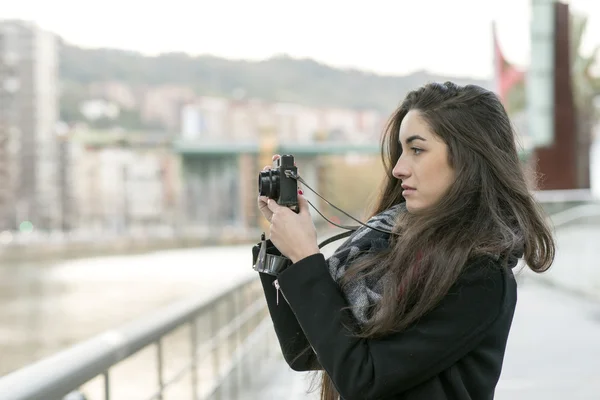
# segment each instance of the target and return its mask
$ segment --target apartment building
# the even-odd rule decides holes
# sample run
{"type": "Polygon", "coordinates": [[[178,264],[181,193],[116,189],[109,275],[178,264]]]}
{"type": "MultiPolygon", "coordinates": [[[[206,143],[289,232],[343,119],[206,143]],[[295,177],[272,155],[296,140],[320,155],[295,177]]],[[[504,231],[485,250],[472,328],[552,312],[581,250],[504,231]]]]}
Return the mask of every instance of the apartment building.
{"type": "Polygon", "coordinates": [[[4,82],[0,115],[0,126],[4,127],[3,132],[10,132],[10,176],[12,197],[10,215],[16,226],[22,221],[30,221],[37,229],[55,229],[60,227],[60,192],[58,183],[57,144],[55,128],[59,117],[58,90],[58,41],[55,35],[41,29],[32,23],[16,20],[0,20],[0,81],[4,82]]]}

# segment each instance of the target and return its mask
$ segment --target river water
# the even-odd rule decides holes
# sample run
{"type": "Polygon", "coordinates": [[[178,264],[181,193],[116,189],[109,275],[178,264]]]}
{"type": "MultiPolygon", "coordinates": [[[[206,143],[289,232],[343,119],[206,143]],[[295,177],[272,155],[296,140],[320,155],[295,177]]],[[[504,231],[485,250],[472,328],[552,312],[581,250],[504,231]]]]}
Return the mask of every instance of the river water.
{"type": "Polygon", "coordinates": [[[47,356],[104,331],[142,316],[164,305],[191,295],[210,296],[256,273],[251,268],[251,245],[165,251],[140,255],[104,257],[54,262],[46,262],[0,265],[0,376],[47,356]]]}

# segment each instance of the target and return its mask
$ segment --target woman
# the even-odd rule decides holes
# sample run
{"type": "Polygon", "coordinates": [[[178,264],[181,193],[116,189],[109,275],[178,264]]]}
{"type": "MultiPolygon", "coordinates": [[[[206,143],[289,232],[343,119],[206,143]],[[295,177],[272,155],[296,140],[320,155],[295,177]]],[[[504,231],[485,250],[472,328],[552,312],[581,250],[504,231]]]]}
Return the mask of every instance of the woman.
{"type": "Polygon", "coordinates": [[[358,229],[327,261],[319,251],[315,229],[304,197],[299,195],[300,212],[296,213],[263,197],[258,198],[260,210],[270,222],[271,251],[287,256],[294,263],[276,277],[261,274],[266,299],[284,357],[294,371],[323,370],[321,399],[405,399],[409,400],[474,399],[492,399],[500,375],[507,340],[516,304],[516,283],[512,270],[521,256],[532,271],[543,272],[549,268],[554,258],[554,241],[541,211],[528,190],[516,149],[514,133],[505,110],[495,94],[476,85],[460,86],[448,82],[428,84],[410,93],[391,118],[383,138],[382,156],[387,174],[379,199],[368,224],[384,230],[358,229]]]}

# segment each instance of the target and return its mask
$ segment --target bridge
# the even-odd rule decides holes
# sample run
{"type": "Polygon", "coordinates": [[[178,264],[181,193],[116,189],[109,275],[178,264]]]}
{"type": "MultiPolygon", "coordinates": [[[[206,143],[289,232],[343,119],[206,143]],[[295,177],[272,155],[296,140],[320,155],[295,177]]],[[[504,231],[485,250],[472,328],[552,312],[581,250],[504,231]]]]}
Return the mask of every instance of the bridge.
{"type": "MultiPolygon", "coordinates": [[[[193,261],[196,281],[187,276],[179,284],[179,289],[202,286],[205,290],[155,310],[10,373],[0,379],[0,392],[5,400],[138,399],[316,399],[316,394],[305,394],[310,382],[310,375],[292,372],[282,360],[257,277],[250,267],[250,245],[231,248],[203,249],[201,258],[195,260],[190,253],[154,253],[139,261],[144,267],[136,272],[151,276],[168,266],[172,275],[180,274],[176,267],[193,261]]],[[[600,273],[596,249],[600,239],[600,203],[583,191],[537,193],[538,198],[551,213],[558,243],[556,262],[550,272],[540,276],[524,271],[519,274],[519,302],[508,346],[504,370],[497,391],[498,399],[595,399],[600,391],[600,384],[596,378],[600,351],[600,273]]],[[[82,267],[78,265],[62,273],[70,278],[82,267]]],[[[63,327],[67,331],[76,329],[75,320],[63,327]]],[[[118,261],[107,259],[103,263],[113,264],[118,261]]],[[[12,355],[8,347],[3,357],[12,355]]],[[[119,277],[125,273],[119,265],[119,277]]]]}
{"type": "MultiPolygon", "coordinates": [[[[309,141],[285,143],[273,132],[263,131],[258,140],[246,141],[225,141],[213,139],[196,140],[182,139],[173,140],[172,147],[180,157],[183,177],[186,183],[185,209],[188,220],[207,226],[217,227],[225,222],[230,225],[247,228],[256,225],[255,201],[257,180],[257,173],[263,166],[272,164],[271,158],[272,154],[293,154],[300,169],[301,174],[308,182],[314,182],[314,188],[321,194],[327,185],[327,177],[330,173],[331,164],[326,161],[328,157],[366,157],[374,160],[380,156],[380,143],[373,141],[355,143],[336,141],[309,141]]],[[[324,209],[325,205],[319,198],[308,192],[306,197],[320,208],[324,209]]],[[[525,148],[520,151],[521,160],[527,160],[531,153],[531,149],[525,148]]]]}

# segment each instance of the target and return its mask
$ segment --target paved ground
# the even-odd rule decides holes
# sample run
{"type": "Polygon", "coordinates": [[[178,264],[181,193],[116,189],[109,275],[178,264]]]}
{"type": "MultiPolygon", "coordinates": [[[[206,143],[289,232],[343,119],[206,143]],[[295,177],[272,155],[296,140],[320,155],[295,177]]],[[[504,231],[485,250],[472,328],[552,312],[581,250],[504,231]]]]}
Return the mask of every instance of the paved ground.
{"type": "Polygon", "coordinates": [[[550,400],[596,400],[600,399],[600,303],[583,299],[551,288],[534,284],[527,281],[520,288],[518,306],[508,345],[502,377],[498,385],[496,399],[501,400],[539,399],[550,400]]]}
{"type": "MultiPolygon", "coordinates": [[[[526,280],[520,284],[518,305],[507,349],[503,373],[496,392],[496,400],[600,400],[600,304],[526,280]]],[[[260,384],[255,393],[248,393],[247,399],[274,400],[298,400],[319,399],[315,392],[307,396],[306,391],[309,386],[311,376],[304,373],[294,373],[284,363],[273,367],[269,379],[272,385],[260,384]]]]}

